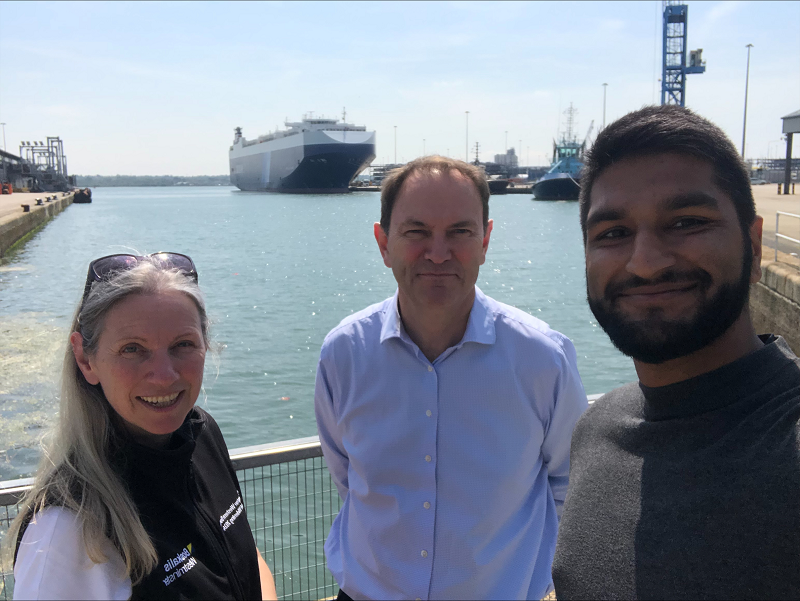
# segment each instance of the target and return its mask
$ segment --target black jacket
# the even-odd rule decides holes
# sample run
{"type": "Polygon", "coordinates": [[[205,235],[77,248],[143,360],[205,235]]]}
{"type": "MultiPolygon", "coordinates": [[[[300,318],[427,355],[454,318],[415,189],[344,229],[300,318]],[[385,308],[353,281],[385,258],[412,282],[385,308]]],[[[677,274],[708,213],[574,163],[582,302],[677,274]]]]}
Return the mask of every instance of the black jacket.
{"type": "Polygon", "coordinates": [[[174,433],[169,450],[154,450],[130,441],[124,443],[115,461],[129,487],[133,499],[139,510],[142,522],[156,548],[160,564],[142,581],[133,587],[132,599],[261,599],[257,550],[248,522],[238,481],[220,430],[214,420],[202,409],[194,408],[180,429],[174,433]]]}

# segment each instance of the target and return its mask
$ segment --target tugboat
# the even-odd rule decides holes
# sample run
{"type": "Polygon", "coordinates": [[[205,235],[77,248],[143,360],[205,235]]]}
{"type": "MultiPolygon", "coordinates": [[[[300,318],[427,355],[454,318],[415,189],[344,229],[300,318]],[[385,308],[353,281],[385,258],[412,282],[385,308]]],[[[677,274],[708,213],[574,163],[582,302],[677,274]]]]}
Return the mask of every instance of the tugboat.
{"type": "Polygon", "coordinates": [[[553,141],[553,158],[550,170],[533,184],[532,191],[534,195],[534,200],[578,200],[580,189],[580,178],[583,165],[583,157],[589,137],[593,128],[593,121],[583,142],[579,142],[573,132],[577,110],[571,105],[565,112],[566,118],[566,126],[559,142],[553,141]]]}

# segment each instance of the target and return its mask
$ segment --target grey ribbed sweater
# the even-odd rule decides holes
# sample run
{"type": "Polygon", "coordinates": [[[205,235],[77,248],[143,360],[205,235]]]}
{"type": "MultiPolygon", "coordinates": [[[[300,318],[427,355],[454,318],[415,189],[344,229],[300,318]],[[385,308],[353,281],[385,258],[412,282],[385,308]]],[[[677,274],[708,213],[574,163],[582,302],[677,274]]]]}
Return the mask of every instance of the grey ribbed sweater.
{"type": "Polygon", "coordinates": [[[617,389],[596,402],[580,419],[572,439],[570,479],[553,567],[557,599],[667,599],[800,598],[800,362],[780,337],[761,337],[767,343],[760,350],[708,374],[665,387],[648,388],[636,383],[617,389]]]}

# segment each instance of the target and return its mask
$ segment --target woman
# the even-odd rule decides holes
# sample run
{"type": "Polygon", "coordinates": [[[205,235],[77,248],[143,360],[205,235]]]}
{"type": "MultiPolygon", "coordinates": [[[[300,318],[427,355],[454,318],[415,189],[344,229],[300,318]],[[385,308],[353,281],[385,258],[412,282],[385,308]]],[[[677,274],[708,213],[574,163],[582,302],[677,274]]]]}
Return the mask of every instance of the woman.
{"type": "Polygon", "coordinates": [[[208,345],[208,321],[192,259],[173,252],[146,256],[114,255],[91,262],[82,302],[75,316],[64,363],[60,411],[53,441],[46,450],[34,484],[8,534],[15,547],[15,598],[114,599],[216,598],[277,599],[271,574],[255,545],[243,507],[240,488],[220,431],[213,419],[195,404],[202,385],[204,361],[208,345]]]}

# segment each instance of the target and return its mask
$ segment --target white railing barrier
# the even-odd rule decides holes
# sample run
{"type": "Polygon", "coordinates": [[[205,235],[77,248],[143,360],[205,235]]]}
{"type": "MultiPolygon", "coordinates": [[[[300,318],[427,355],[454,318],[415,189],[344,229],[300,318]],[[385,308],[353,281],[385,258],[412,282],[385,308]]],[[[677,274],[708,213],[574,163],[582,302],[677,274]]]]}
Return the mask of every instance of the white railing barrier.
{"type": "Polygon", "coordinates": [[[778,255],[779,237],[793,242],[800,246],[800,239],[796,239],[783,234],[779,234],[779,224],[780,216],[782,215],[795,218],[800,219],[800,215],[781,211],[776,211],[776,223],[775,234],[776,238],[775,245],[775,261],[779,260],[778,259],[778,255]]]}

